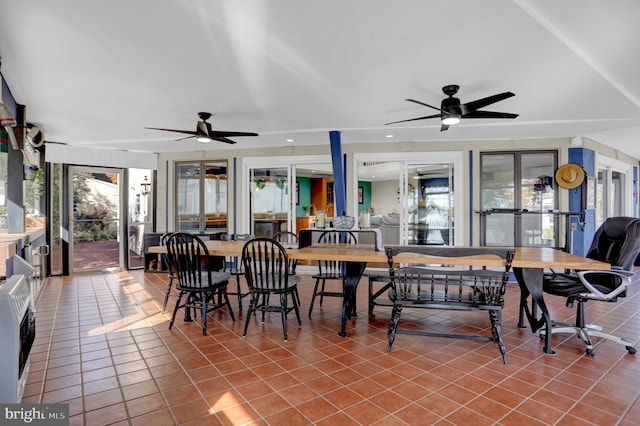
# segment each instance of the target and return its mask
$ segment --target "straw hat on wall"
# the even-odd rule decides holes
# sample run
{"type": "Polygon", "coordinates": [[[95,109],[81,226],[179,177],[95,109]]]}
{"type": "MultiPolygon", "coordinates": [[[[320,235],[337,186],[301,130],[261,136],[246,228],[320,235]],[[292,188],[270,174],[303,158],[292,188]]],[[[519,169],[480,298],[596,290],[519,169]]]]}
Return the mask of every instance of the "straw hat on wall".
{"type": "Polygon", "coordinates": [[[561,166],[556,170],[555,174],[555,178],[557,183],[561,188],[570,189],[576,188],[582,184],[585,178],[585,172],[583,168],[576,164],[570,163],[561,166]]]}

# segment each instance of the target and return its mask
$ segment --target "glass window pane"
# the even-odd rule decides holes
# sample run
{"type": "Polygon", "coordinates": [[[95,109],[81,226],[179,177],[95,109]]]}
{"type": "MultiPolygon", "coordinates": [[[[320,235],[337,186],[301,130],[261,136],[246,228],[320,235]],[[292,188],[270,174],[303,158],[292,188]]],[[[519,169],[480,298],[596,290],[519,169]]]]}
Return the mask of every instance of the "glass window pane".
{"type": "Polygon", "coordinates": [[[612,208],[613,212],[612,216],[624,216],[624,193],[625,181],[624,183],[625,174],[617,171],[612,171],[611,176],[611,185],[610,204],[612,208]]]}
{"type": "Polygon", "coordinates": [[[481,196],[482,210],[487,210],[495,208],[504,208],[511,209],[516,208],[515,189],[515,154],[502,153],[500,154],[483,154],[481,157],[481,196]]]}
{"type": "Polygon", "coordinates": [[[521,158],[520,183],[521,203],[520,208],[530,211],[546,211],[555,209],[555,197],[553,187],[554,157],[554,153],[540,153],[532,154],[522,153],[521,158]]]}
{"type": "Polygon", "coordinates": [[[226,162],[199,161],[195,162],[176,163],[176,227],[177,231],[204,232],[208,230],[221,230],[227,228],[227,166],[226,162]]]}
{"type": "Polygon", "coordinates": [[[227,228],[227,170],[226,163],[222,162],[207,162],[204,166],[206,173],[204,177],[204,203],[205,225],[205,230],[218,230],[227,228]]]}
{"type": "Polygon", "coordinates": [[[199,190],[200,186],[199,179],[199,163],[182,163],[177,165],[176,200],[176,209],[177,225],[176,229],[179,231],[188,231],[199,230],[199,219],[200,203],[199,190]]]}

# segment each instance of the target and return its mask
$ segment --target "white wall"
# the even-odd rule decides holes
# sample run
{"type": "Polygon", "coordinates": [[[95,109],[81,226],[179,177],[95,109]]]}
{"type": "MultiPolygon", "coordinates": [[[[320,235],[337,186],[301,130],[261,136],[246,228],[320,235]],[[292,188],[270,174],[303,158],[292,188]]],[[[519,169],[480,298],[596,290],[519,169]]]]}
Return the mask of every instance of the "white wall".
{"type": "Polygon", "coordinates": [[[399,189],[397,180],[393,180],[391,181],[378,181],[372,182],[372,187],[371,192],[372,196],[371,205],[374,207],[376,215],[383,215],[393,213],[400,213],[398,189],[399,189]]]}

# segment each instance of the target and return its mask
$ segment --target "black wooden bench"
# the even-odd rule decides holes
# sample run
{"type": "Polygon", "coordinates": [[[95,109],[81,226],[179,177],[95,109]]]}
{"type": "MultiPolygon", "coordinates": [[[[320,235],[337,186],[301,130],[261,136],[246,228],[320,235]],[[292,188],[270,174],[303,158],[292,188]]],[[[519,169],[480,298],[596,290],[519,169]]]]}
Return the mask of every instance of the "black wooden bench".
{"type": "MultiPolygon", "coordinates": [[[[505,364],[507,363],[506,350],[501,333],[501,312],[504,305],[504,295],[511,265],[515,251],[511,249],[484,247],[444,247],[422,246],[399,246],[386,248],[390,279],[389,300],[394,303],[389,326],[389,336],[388,351],[391,351],[396,335],[400,333],[442,337],[480,340],[497,342],[505,364]],[[398,327],[404,309],[439,309],[458,311],[488,312],[491,325],[491,336],[439,333],[430,332],[419,329],[403,329],[398,327]],[[407,253],[443,258],[439,264],[447,263],[447,258],[468,258],[479,256],[499,257],[503,261],[504,267],[474,269],[470,266],[455,269],[427,267],[419,264],[421,260],[417,259],[414,264],[402,264],[398,256],[407,253]]],[[[469,263],[477,265],[483,262],[475,260],[469,263]]]]}

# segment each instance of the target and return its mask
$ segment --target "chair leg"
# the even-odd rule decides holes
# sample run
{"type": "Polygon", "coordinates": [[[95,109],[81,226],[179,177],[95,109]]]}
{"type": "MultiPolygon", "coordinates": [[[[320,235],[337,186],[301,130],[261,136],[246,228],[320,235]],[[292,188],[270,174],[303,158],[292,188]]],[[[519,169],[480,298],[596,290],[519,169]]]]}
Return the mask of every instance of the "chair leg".
{"type": "Polygon", "coordinates": [[[300,304],[300,300],[299,293],[296,286],[293,292],[292,296],[294,308],[296,316],[298,323],[298,325],[301,325],[301,319],[299,311],[300,304]]]}
{"type": "Polygon", "coordinates": [[[236,275],[237,289],[238,304],[239,308],[239,312],[242,313],[242,300],[243,296],[241,288],[240,279],[240,275],[236,275]]]}
{"type": "MultiPolygon", "coordinates": [[[[184,293],[183,291],[180,291],[174,309],[171,320],[170,319],[169,329],[171,329],[175,320],[175,318],[180,307],[180,303],[184,293]]],[[[185,310],[189,308],[185,306],[185,310]]]]}
{"type": "MultiPolygon", "coordinates": [[[[281,313],[281,317],[283,329],[284,342],[288,341],[287,330],[286,317],[287,313],[287,300],[288,296],[286,293],[282,293],[280,295],[281,313]]],[[[264,312],[263,310],[263,314],[264,316],[264,312]]]]}
{"type": "Polygon", "coordinates": [[[493,310],[489,312],[490,319],[492,326],[492,331],[493,341],[496,341],[500,350],[504,364],[507,364],[506,349],[501,333],[501,312],[493,310]]]}
{"type": "Polygon", "coordinates": [[[235,318],[230,302],[226,289],[222,289],[221,292],[222,296],[220,296],[224,298],[224,303],[227,307],[229,313],[232,319],[232,321],[235,321],[235,318]]]}
{"type": "Polygon", "coordinates": [[[320,282],[320,278],[317,278],[315,283],[313,291],[309,309],[309,316],[311,316],[315,301],[316,298],[318,293],[318,287],[320,282]]]}
{"type": "Polygon", "coordinates": [[[244,327],[243,336],[244,338],[246,336],[249,324],[250,318],[251,320],[251,315],[255,310],[255,304],[257,300],[255,293],[251,293],[250,298],[248,309],[247,313],[244,327]]]}
{"type": "Polygon", "coordinates": [[[203,293],[201,302],[202,316],[202,325],[203,335],[207,336],[206,335],[207,325],[207,308],[208,304],[207,300],[214,297],[214,293],[209,296],[208,294],[204,294],[203,293]]]}
{"type": "Polygon", "coordinates": [[[173,277],[170,277],[168,284],[168,286],[167,291],[165,295],[163,304],[162,313],[164,313],[167,305],[170,294],[172,289],[173,281],[173,277]]]}
{"type": "Polygon", "coordinates": [[[393,306],[392,315],[390,320],[388,329],[389,337],[387,352],[390,352],[395,339],[397,329],[401,314],[402,308],[402,304],[397,304],[393,306]]]}
{"type": "Polygon", "coordinates": [[[322,285],[320,293],[320,300],[319,305],[321,306],[323,305],[323,301],[325,290],[326,280],[323,279],[322,281],[322,285]]]}

